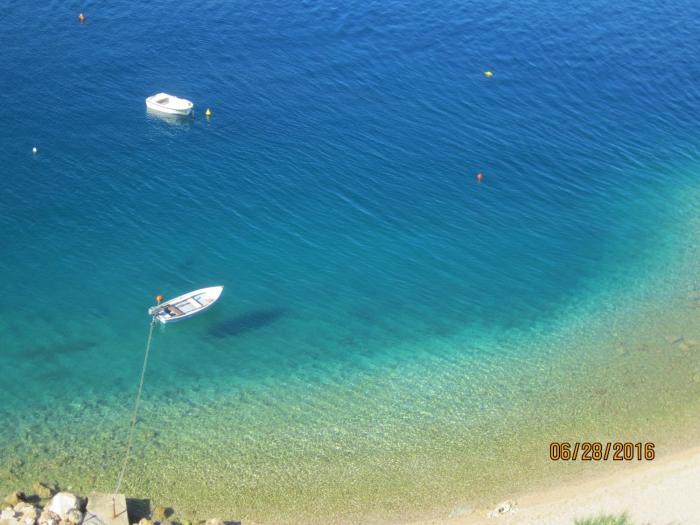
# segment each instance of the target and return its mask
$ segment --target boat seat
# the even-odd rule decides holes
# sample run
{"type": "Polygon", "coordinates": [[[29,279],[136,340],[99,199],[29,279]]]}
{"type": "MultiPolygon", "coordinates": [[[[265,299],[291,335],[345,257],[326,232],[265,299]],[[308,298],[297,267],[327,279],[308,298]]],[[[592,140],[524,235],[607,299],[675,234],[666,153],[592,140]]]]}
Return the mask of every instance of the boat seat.
{"type": "Polygon", "coordinates": [[[175,306],[169,304],[166,308],[171,315],[178,316],[183,315],[183,312],[175,306]]]}

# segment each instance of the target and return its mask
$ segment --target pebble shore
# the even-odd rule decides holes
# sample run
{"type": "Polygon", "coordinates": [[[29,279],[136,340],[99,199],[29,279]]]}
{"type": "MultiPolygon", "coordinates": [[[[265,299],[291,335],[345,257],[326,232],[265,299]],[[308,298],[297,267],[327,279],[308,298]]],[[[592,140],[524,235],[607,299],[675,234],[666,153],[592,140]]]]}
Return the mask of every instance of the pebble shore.
{"type": "MultiPolygon", "coordinates": [[[[80,496],[67,491],[60,491],[57,486],[43,483],[35,483],[32,488],[33,492],[29,494],[19,491],[15,491],[6,496],[0,504],[0,525],[82,525],[85,519],[89,496],[80,496]]],[[[168,518],[173,515],[173,510],[163,506],[158,506],[148,509],[148,517],[134,516],[129,508],[129,518],[133,525],[226,525],[223,520],[216,518],[192,522],[186,520],[172,521],[168,518]]]]}

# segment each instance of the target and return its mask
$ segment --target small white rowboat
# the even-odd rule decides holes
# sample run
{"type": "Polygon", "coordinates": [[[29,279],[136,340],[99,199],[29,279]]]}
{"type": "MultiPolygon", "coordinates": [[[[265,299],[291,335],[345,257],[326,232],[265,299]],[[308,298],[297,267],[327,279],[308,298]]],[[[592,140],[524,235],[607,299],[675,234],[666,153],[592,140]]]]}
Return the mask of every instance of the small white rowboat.
{"type": "Polygon", "coordinates": [[[186,116],[190,114],[194,105],[190,100],[183,99],[164,93],[159,93],[150,97],[146,98],[146,105],[149,109],[169,114],[186,116]]]}
{"type": "Polygon", "coordinates": [[[210,308],[219,298],[223,290],[223,286],[214,286],[190,292],[164,302],[156,306],[149,308],[148,313],[162,323],[167,323],[180,321],[194,316],[210,308]]]}

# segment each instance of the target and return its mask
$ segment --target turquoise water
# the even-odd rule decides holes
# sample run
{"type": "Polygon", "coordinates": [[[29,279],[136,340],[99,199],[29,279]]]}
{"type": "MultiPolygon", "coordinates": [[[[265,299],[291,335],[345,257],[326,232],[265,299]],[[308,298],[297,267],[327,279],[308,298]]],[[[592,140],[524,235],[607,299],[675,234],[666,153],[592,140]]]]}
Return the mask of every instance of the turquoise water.
{"type": "Polygon", "coordinates": [[[153,298],[216,284],[226,286],[221,301],[207,316],[157,330],[146,386],[143,425],[170,454],[172,468],[155,476],[144,466],[169,464],[144,438],[139,444],[141,474],[126,477],[126,491],[144,497],[172,498],[191,511],[203,511],[183,495],[206,483],[217,489],[207,504],[234,517],[287,519],[306,511],[319,515],[358,511],[338,494],[356,494],[369,514],[392,513],[417,494],[405,481],[405,465],[385,468],[381,484],[391,500],[365,494],[378,459],[410,454],[433,479],[425,493],[471,477],[464,470],[437,480],[454,457],[437,445],[434,432],[456,444],[485,439],[487,424],[501,409],[523,414],[547,400],[548,383],[511,374],[561,361],[598,359],[590,344],[550,345],[553,334],[605,339],[651,302],[662,307],[694,283],[692,222],[697,183],[697,24],[700,8],[693,2],[593,4],[566,8],[557,3],[313,3],[121,2],[105,5],[55,2],[40,6],[10,3],[1,14],[0,167],[0,353],[4,364],[0,402],[0,480],[4,489],[45,473],[82,487],[112,488],[138,374],[153,298]],[[163,90],[195,101],[195,117],[175,122],[146,114],[144,97],[163,90]],[[326,457],[347,483],[324,485],[318,457],[326,457]],[[282,492],[318,501],[317,507],[291,503],[270,489],[276,482],[282,492]],[[344,461],[323,451],[354,442],[344,461]],[[239,499],[222,489],[236,484],[247,497],[239,499]],[[523,402],[521,387],[537,391],[523,402]],[[193,465],[204,465],[206,474],[192,474],[193,465]]]}

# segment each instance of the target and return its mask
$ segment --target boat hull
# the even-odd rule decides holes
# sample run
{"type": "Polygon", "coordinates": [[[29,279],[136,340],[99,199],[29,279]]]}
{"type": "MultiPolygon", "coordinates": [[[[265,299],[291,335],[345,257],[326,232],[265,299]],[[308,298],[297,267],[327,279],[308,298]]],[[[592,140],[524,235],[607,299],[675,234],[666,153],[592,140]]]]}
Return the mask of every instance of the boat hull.
{"type": "Polygon", "coordinates": [[[166,93],[160,93],[146,98],[146,105],[149,110],[170,115],[187,116],[191,114],[193,107],[193,103],[189,100],[180,98],[166,93]]]}
{"type": "Polygon", "coordinates": [[[188,116],[192,113],[192,108],[184,109],[175,109],[164,106],[154,102],[149,102],[147,99],[146,104],[148,109],[158,112],[170,115],[184,116],[188,116]]]}

